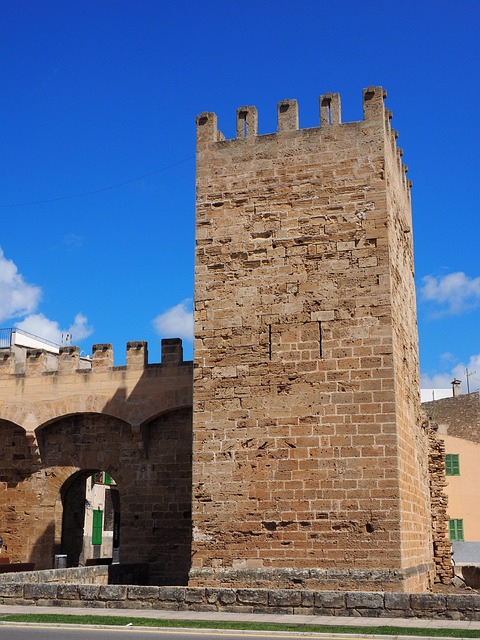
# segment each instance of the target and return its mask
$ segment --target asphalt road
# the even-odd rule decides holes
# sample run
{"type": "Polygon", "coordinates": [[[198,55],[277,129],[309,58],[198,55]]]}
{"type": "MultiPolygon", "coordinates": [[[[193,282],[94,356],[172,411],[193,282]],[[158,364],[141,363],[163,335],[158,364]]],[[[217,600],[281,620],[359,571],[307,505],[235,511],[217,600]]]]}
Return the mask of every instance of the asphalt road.
{"type": "Polygon", "coordinates": [[[19,623],[12,625],[4,622],[0,627],[0,640],[205,640],[209,638],[221,640],[250,640],[297,639],[307,640],[320,637],[313,635],[307,635],[289,634],[288,632],[264,633],[257,635],[253,632],[244,632],[213,630],[204,631],[194,630],[189,631],[181,630],[163,630],[159,629],[123,627],[118,628],[86,627],[76,627],[75,625],[55,626],[30,624],[26,625],[19,623]]]}

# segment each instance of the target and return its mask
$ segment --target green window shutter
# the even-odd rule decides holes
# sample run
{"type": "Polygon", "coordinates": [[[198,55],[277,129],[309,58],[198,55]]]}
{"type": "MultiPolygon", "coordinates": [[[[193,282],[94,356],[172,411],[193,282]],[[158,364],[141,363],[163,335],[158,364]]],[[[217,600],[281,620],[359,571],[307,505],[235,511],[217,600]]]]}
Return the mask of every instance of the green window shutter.
{"type": "Polygon", "coordinates": [[[104,481],[105,485],[111,485],[112,481],[112,479],[110,475],[106,472],[104,474],[104,481]]]}
{"type": "Polygon", "coordinates": [[[93,511],[92,541],[92,545],[102,545],[103,525],[103,511],[99,509],[93,511]]]}
{"type": "Polygon", "coordinates": [[[446,475],[451,476],[460,476],[459,459],[459,454],[446,454],[446,475]]]}
{"type": "Polygon", "coordinates": [[[451,541],[464,541],[463,523],[463,519],[449,519],[449,536],[451,541]]]}

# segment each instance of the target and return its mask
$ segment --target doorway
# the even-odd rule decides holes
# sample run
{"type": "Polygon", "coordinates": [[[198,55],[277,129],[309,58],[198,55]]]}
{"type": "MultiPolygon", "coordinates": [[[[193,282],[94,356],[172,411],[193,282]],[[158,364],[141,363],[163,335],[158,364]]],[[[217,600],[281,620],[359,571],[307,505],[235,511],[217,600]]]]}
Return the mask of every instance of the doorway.
{"type": "Polygon", "coordinates": [[[66,557],[66,566],[70,567],[119,562],[120,558],[120,500],[118,488],[114,479],[105,471],[92,470],[76,472],[61,488],[61,497],[63,509],[61,544],[61,554],[66,557]]]}

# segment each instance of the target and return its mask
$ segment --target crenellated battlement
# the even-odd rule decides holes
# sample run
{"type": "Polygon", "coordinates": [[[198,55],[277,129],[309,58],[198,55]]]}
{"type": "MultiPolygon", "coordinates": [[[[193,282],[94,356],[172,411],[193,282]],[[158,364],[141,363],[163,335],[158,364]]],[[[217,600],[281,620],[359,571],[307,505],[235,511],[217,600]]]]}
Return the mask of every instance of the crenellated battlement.
{"type": "Polygon", "coordinates": [[[381,86],[371,86],[363,89],[363,113],[364,117],[362,121],[342,123],[341,114],[341,102],[339,93],[325,93],[319,97],[319,127],[304,129],[299,129],[299,111],[297,101],[293,99],[287,99],[280,101],[277,105],[277,133],[258,135],[258,109],[254,106],[242,106],[236,110],[236,138],[227,140],[224,135],[218,128],[218,122],[217,115],[212,112],[205,112],[197,116],[196,122],[197,132],[197,148],[214,143],[243,144],[247,142],[255,143],[268,136],[269,140],[272,136],[292,136],[297,132],[301,134],[309,131],[328,132],[329,136],[335,135],[336,130],[354,125],[362,127],[374,126],[383,128],[386,141],[390,144],[393,154],[397,158],[398,166],[405,188],[409,189],[412,184],[406,177],[408,167],[402,163],[403,151],[396,146],[397,133],[391,126],[392,112],[384,107],[387,93],[381,86]]]}
{"type": "Polygon", "coordinates": [[[161,363],[148,363],[148,343],[144,341],[135,341],[127,342],[126,349],[126,366],[114,366],[114,350],[112,344],[108,343],[94,344],[92,348],[92,357],[81,356],[80,348],[76,346],[63,346],[58,349],[58,355],[41,348],[11,349],[0,349],[0,378],[11,375],[23,377],[32,377],[52,374],[79,373],[88,375],[92,373],[117,370],[138,371],[152,368],[178,366],[186,364],[183,360],[182,339],[163,339],[161,343],[161,363]]]}

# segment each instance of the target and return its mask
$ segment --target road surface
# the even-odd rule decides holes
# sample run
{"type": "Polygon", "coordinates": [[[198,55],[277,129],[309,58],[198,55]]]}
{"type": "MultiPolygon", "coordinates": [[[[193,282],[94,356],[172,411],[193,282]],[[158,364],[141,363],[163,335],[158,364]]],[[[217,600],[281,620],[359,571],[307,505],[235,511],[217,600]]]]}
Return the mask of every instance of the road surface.
{"type": "Polygon", "coordinates": [[[213,630],[200,631],[196,629],[186,630],[143,628],[129,626],[113,628],[95,627],[80,627],[73,625],[56,626],[19,623],[15,624],[1,623],[0,628],[0,640],[206,640],[210,638],[214,640],[272,640],[276,639],[285,640],[306,640],[320,637],[316,635],[300,635],[281,631],[270,634],[264,632],[260,635],[256,635],[254,631],[248,632],[213,630]]]}

